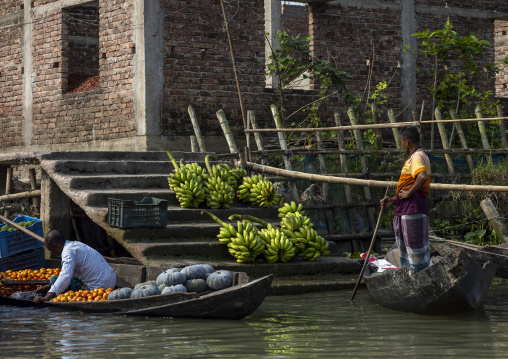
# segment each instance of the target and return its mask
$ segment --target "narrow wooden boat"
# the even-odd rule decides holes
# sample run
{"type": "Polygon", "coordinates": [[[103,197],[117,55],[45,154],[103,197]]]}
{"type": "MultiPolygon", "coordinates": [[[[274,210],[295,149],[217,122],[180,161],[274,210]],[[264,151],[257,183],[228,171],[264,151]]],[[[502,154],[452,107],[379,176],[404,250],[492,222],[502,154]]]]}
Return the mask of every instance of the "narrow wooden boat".
{"type": "Polygon", "coordinates": [[[109,301],[87,302],[47,302],[40,304],[36,304],[31,301],[15,299],[0,296],[0,304],[27,307],[46,307],[86,313],[101,313],[119,315],[130,315],[158,317],[224,319],[241,319],[253,313],[259,306],[267,295],[274,276],[270,275],[251,281],[245,280],[246,275],[235,277],[241,280],[231,287],[217,291],[212,291],[201,293],[174,293],[140,298],[109,301]]]}
{"type": "Polygon", "coordinates": [[[508,279],[508,244],[504,244],[484,247],[476,245],[443,239],[437,238],[431,239],[431,244],[440,254],[444,255],[457,252],[462,250],[467,252],[477,263],[483,263],[489,261],[493,263],[497,267],[496,276],[501,278],[508,279]]]}
{"type": "MultiPolygon", "coordinates": [[[[424,270],[417,273],[408,267],[404,267],[397,270],[388,270],[382,273],[372,273],[367,266],[365,281],[370,294],[379,305],[396,310],[420,314],[448,314],[464,312],[473,310],[480,306],[494,276],[496,268],[493,263],[487,262],[480,266],[464,251],[460,251],[442,258],[424,270]]],[[[390,253],[385,258],[393,264],[397,265],[393,259],[398,256],[390,253]]]]}

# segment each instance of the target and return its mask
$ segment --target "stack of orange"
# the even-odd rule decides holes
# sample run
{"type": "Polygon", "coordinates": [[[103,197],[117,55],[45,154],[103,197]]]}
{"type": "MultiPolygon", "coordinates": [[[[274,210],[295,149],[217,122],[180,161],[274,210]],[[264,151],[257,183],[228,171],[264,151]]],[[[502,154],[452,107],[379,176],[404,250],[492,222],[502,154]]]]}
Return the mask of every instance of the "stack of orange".
{"type": "Polygon", "coordinates": [[[60,268],[43,268],[36,270],[28,269],[16,271],[8,270],[4,272],[0,272],[0,280],[46,280],[60,273],[60,268]]]}
{"type": "Polygon", "coordinates": [[[105,289],[101,288],[100,289],[72,291],[69,291],[61,294],[52,300],[54,302],[68,302],[77,301],[81,302],[102,301],[106,301],[108,296],[113,290],[112,288],[105,289]]]}
{"type": "Polygon", "coordinates": [[[35,290],[38,286],[34,285],[29,285],[9,286],[5,286],[0,280],[0,295],[6,296],[9,297],[12,293],[20,291],[26,292],[24,291],[31,291],[35,290]]]}

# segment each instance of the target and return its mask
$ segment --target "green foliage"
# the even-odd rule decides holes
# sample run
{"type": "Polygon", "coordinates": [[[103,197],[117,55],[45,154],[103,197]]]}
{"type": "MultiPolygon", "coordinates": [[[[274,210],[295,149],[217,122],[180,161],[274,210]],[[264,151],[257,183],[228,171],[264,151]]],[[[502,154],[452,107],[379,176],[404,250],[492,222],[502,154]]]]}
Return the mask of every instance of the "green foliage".
{"type": "Polygon", "coordinates": [[[483,225],[477,225],[473,224],[471,232],[465,234],[464,238],[465,242],[481,246],[491,245],[495,245],[500,244],[496,234],[493,230],[487,236],[487,230],[483,229],[483,225]]]}
{"type": "Polygon", "coordinates": [[[309,46],[312,36],[308,36],[300,37],[300,35],[293,36],[284,31],[277,31],[277,38],[279,47],[272,50],[272,54],[268,58],[272,61],[266,65],[267,71],[266,76],[276,76],[280,83],[276,90],[280,95],[285,89],[290,88],[299,78],[308,79],[312,81],[316,80],[319,84],[319,90],[318,99],[305,107],[301,110],[307,115],[306,124],[300,124],[306,127],[316,127],[320,126],[321,122],[319,115],[319,109],[321,105],[328,102],[328,96],[336,90],[340,100],[347,104],[354,103],[355,96],[347,91],[345,80],[352,77],[349,73],[337,69],[327,60],[313,57],[309,46]]]}

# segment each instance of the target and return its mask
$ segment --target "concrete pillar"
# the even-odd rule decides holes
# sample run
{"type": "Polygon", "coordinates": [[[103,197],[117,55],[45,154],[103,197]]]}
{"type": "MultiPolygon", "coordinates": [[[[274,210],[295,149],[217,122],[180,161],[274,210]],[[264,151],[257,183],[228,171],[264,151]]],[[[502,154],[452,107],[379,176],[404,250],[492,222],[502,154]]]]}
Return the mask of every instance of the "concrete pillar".
{"type": "Polygon", "coordinates": [[[401,9],[401,24],[402,48],[404,49],[406,45],[409,45],[409,51],[403,52],[402,57],[403,61],[401,65],[402,69],[401,73],[402,87],[402,98],[401,108],[405,108],[412,99],[411,104],[403,114],[403,118],[402,121],[412,121],[412,116],[411,112],[416,109],[417,103],[417,99],[415,94],[417,89],[416,82],[416,65],[417,55],[413,53],[417,52],[417,43],[415,38],[410,35],[417,31],[417,26],[415,0],[402,0],[401,9]]]}
{"type": "MultiPolygon", "coordinates": [[[[133,24],[143,24],[143,26],[135,26],[133,32],[134,36],[135,54],[134,62],[135,72],[134,93],[135,101],[135,113],[138,136],[156,136],[162,134],[162,127],[161,120],[162,116],[163,84],[164,82],[163,71],[164,29],[164,10],[159,0],[134,0],[133,24]]],[[[147,147],[151,141],[147,140],[147,147]]]]}
{"type": "MultiPolygon", "coordinates": [[[[267,36],[270,45],[265,38],[265,64],[272,61],[268,59],[272,52],[272,48],[274,50],[280,47],[276,39],[277,37],[276,32],[282,30],[281,5],[281,1],[275,0],[264,0],[265,18],[265,33],[269,33],[267,36]]],[[[266,78],[266,87],[276,87],[278,84],[278,78],[274,76],[266,78]]]]}
{"type": "Polygon", "coordinates": [[[33,113],[32,108],[32,83],[33,61],[32,51],[33,47],[32,29],[33,23],[31,16],[31,6],[32,0],[23,0],[23,60],[23,127],[22,132],[24,145],[29,146],[32,144],[33,130],[33,126],[32,117],[33,113]]]}
{"type": "Polygon", "coordinates": [[[41,204],[40,213],[43,226],[43,231],[45,236],[50,230],[59,230],[66,238],[70,238],[71,229],[70,206],[70,199],[63,192],[53,180],[49,177],[45,171],[42,171],[41,182],[41,204]]]}

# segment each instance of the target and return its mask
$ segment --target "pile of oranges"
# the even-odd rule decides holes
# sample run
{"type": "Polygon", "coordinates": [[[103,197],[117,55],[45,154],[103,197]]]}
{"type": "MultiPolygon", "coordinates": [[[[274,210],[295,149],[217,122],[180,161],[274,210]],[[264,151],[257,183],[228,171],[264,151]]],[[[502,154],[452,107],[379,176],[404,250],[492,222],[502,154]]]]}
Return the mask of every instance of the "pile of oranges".
{"type": "Polygon", "coordinates": [[[0,282],[0,296],[4,296],[9,297],[15,292],[21,291],[25,292],[26,291],[32,291],[34,290],[39,286],[35,285],[29,285],[9,286],[4,286],[2,282],[0,282]]]}
{"type": "Polygon", "coordinates": [[[86,290],[73,291],[69,291],[61,294],[52,300],[54,302],[71,302],[75,301],[80,302],[103,301],[106,301],[108,296],[113,290],[112,288],[104,289],[100,289],[86,290]]]}
{"type": "Polygon", "coordinates": [[[8,270],[4,272],[0,272],[0,280],[46,280],[60,273],[60,268],[43,268],[35,270],[28,269],[16,271],[8,270]]]}

